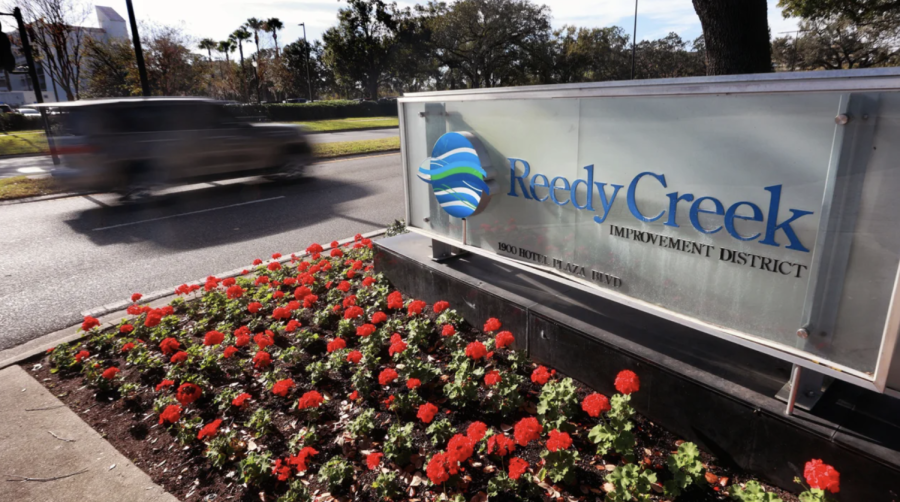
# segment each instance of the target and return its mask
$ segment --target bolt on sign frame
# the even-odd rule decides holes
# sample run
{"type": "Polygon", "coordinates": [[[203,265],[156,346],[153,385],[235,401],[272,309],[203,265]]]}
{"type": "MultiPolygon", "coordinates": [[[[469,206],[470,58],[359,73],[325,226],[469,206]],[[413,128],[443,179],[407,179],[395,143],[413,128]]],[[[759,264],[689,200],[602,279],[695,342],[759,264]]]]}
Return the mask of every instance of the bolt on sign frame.
{"type": "Polygon", "coordinates": [[[900,224],[900,69],[878,69],[573,84],[413,93],[398,99],[407,227],[434,240],[437,247],[451,246],[520,268],[863,387],[900,396],[900,357],[896,357],[900,312],[900,224]],[[464,204],[473,209],[465,219],[449,215],[447,206],[464,204]],[[447,177],[462,166],[477,179],[447,177]],[[461,149],[447,151],[451,135],[461,149]]]}

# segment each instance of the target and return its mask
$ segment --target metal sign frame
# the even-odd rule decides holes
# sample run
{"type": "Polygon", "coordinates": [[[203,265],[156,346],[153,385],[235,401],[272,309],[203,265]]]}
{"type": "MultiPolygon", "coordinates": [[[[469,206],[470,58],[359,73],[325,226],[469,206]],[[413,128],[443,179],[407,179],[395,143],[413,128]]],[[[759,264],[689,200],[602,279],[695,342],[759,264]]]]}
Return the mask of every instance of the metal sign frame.
{"type": "MultiPolygon", "coordinates": [[[[896,395],[900,389],[885,389],[900,330],[900,266],[893,274],[895,278],[874,373],[870,374],[816,357],[808,352],[743,332],[714,324],[608,289],[600,288],[587,281],[558,273],[553,268],[513,260],[454,239],[418,227],[411,220],[407,143],[406,105],[412,103],[523,99],[535,100],[569,98],[751,94],[836,92],[843,93],[837,121],[840,126],[845,113],[858,117],[877,112],[877,94],[870,93],[900,90],[900,68],[786,73],[554,85],[428,92],[406,94],[398,100],[401,147],[401,162],[403,166],[406,221],[410,230],[440,242],[573,287],[764,353],[823,374],[872,390],[896,395]]],[[[854,120],[851,127],[837,129],[826,181],[822,217],[813,262],[820,265],[815,278],[811,278],[803,317],[811,329],[826,331],[834,321],[832,305],[840,298],[841,288],[833,285],[842,281],[847,262],[848,244],[828,239],[823,229],[853,229],[859,192],[859,177],[847,176],[853,169],[865,169],[868,152],[864,142],[872,140],[875,121],[854,120]]]]}

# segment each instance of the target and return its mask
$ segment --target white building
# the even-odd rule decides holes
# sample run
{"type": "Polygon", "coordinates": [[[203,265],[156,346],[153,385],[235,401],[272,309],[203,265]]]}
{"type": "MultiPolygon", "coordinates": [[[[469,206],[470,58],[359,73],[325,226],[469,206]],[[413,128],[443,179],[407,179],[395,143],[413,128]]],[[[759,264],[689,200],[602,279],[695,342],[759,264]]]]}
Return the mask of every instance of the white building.
{"type": "MultiPolygon", "coordinates": [[[[129,38],[126,20],[111,7],[97,6],[95,8],[99,28],[91,27],[75,27],[82,37],[89,37],[104,41],[116,38],[129,38]]],[[[36,102],[33,88],[28,74],[9,74],[5,72],[0,72],[0,102],[16,106],[31,104],[36,102]]],[[[49,76],[49,72],[45,72],[39,61],[37,67],[38,78],[43,96],[45,102],[58,102],[67,100],[65,90],[49,76]]],[[[25,60],[23,55],[17,53],[18,65],[25,66],[25,60]]],[[[82,79],[86,81],[86,76],[82,74],[82,79]]]]}

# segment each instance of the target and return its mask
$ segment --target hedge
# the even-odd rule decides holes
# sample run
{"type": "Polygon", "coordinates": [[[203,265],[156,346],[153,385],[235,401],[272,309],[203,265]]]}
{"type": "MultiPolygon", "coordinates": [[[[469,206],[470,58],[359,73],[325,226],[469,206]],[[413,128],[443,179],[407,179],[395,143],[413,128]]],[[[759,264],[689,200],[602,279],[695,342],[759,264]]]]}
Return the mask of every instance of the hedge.
{"type": "Polygon", "coordinates": [[[348,100],[333,100],[319,102],[291,104],[266,104],[262,105],[244,104],[230,105],[236,116],[245,117],[264,117],[269,120],[276,121],[303,121],[360,117],[391,116],[397,116],[397,102],[360,102],[348,100]]]}
{"type": "Polygon", "coordinates": [[[16,113],[4,113],[0,115],[0,131],[4,131],[8,132],[15,131],[30,130],[43,129],[43,125],[40,117],[31,117],[16,113]]]}

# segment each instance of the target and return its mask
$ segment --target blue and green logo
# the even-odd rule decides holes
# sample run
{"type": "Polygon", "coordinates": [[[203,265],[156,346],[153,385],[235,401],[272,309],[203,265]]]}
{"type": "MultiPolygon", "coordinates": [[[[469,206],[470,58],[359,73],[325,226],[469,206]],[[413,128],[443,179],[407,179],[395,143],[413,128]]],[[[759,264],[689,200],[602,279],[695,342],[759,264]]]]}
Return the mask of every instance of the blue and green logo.
{"type": "Polygon", "coordinates": [[[467,218],[483,210],[490,198],[491,193],[488,183],[489,160],[480,143],[470,132],[450,132],[442,135],[435,144],[431,156],[422,163],[418,170],[418,178],[432,185],[436,199],[443,210],[452,216],[460,218],[467,218]]]}

